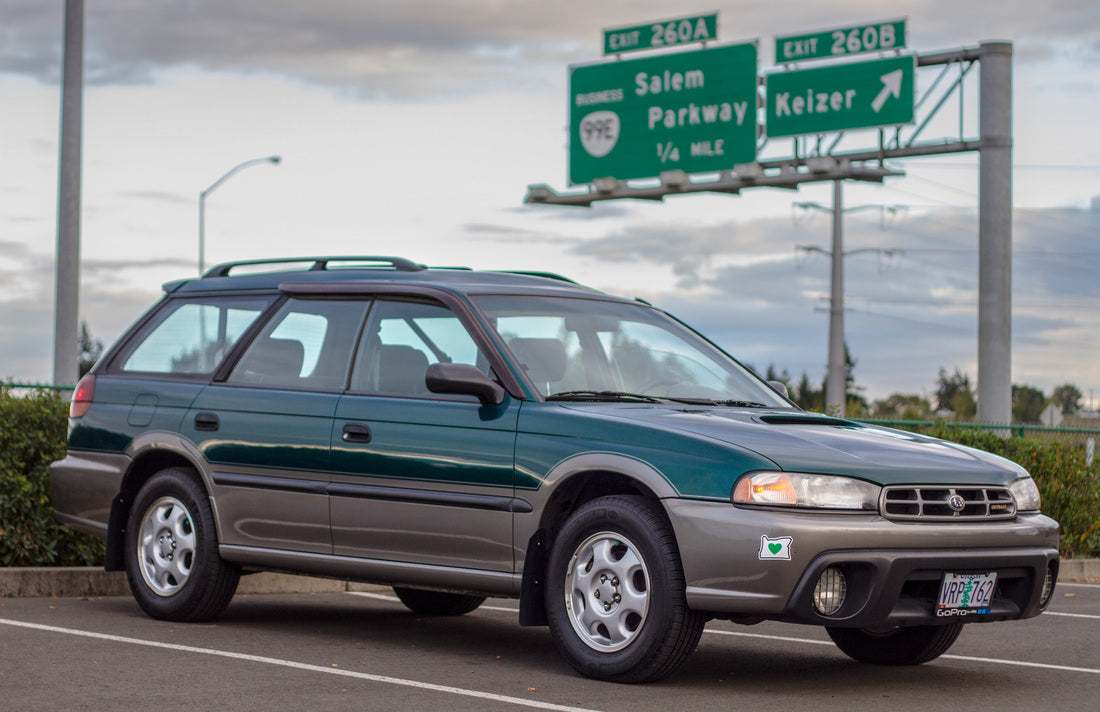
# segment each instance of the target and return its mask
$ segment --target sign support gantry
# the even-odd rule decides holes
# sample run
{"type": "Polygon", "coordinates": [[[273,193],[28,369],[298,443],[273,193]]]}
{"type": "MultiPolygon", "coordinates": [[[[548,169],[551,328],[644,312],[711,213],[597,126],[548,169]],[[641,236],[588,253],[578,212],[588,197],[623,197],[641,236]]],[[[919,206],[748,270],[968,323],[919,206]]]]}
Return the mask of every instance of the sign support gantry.
{"type": "MultiPolygon", "coordinates": [[[[844,129],[795,138],[791,157],[738,164],[716,173],[689,174],[681,170],[662,171],[659,177],[630,181],[607,176],[559,193],[545,184],[529,185],[524,203],[590,207],[594,202],[627,198],[660,201],[669,195],[709,192],[736,194],[747,188],[764,187],[796,189],[801,183],[846,180],[883,182],[885,178],[905,174],[886,165],[886,160],[977,151],[979,155],[978,306],[978,420],[988,423],[1011,423],[1011,303],[1012,201],[1012,43],[991,40],[970,48],[914,55],[917,68],[939,66],[944,68],[915,106],[919,107],[934,94],[953,66],[959,67],[958,77],[945,89],[921,121],[903,138],[903,128],[879,128],[877,146],[852,150],[835,150],[845,135],[844,129]],[[960,111],[958,136],[917,142],[929,123],[953,93],[958,92],[960,111]],[[963,110],[963,81],[974,65],[980,65],[978,137],[965,136],[963,110]]],[[[845,103],[849,93],[830,88],[828,108],[833,109],[832,94],[839,93],[845,103]]],[[[757,112],[768,108],[758,92],[757,112]]],[[[757,149],[764,149],[769,139],[763,138],[757,149]]]]}

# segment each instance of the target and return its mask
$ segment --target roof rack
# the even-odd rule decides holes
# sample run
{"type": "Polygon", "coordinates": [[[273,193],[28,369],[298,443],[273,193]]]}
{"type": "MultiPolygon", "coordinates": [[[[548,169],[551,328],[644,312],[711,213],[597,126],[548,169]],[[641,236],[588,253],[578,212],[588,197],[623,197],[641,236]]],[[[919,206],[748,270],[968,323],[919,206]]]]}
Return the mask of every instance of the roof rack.
{"type": "MultiPolygon", "coordinates": [[[[239,267],[299,263],[312,263],[308,271],[324,271],[330,269],[329,264],[333,262],[348,263],[378,263],[389,266],[395,271],[420,271],[426,269],[425,266],[404,258],[384,256],[340,256],[336,257],[318,257],[284,258],[238,261],[219,264],[209,269],[202,277],[207,278],[224,277],[229,276],[231,270],[239,267]]],[[[372,269],[373,266],[361,265],[357,264],[353,266],[372,269]]]]}
{"type": "Polygon", "coordinates": [[[499,273],[539,277],[561,281],[573,284],[579,284],[574,280],[555,273],[543,271],[515,270],[503,270],[499,273]]]}

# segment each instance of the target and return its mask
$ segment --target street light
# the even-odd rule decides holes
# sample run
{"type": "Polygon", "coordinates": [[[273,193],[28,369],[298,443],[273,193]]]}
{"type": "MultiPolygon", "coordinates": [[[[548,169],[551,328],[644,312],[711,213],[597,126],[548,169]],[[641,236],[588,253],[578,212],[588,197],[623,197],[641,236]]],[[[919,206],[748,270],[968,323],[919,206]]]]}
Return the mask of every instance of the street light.
{"type": "Polygon", "coordinates": [[[199,201],[199,255],[198,259],[199,275],[203,275],[205,264],[204,256],[205,246],[205,201],[206,197],[232,176],[236,173],[250,166],[265,163],[277,164],[282,160],[278,155],[245,161],[232,168],[206,189],[200,192],[199,201]]]}

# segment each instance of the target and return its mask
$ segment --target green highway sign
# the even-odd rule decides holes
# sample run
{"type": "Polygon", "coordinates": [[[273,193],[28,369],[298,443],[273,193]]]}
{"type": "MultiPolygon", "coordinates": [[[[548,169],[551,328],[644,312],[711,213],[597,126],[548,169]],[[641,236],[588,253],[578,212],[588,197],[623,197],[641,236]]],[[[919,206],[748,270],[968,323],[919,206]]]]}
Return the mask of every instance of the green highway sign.
{"type": "Polygon", "coordinates": [[[806,34],[777,37],[775,41],[775,62],[779,64],[815,59],[840,57],[860,53],[903,49],[906,45],[906,19],[894,21],[851,27],[806,34]]]}
{"type": "Polygon", "coordinates": [[[653,177],[667,170],[678,169],[688,172],[708,172],[731,168],[736,163],[755,162],[757,132],[756,127],[757,46],[750,43],[573,67],[570,71],[570,183],[579,184],[606,177],[621,179],[653,177]]]}
{"type": "Polygon", "coordinates": [[[717,39],[717,13],[670,20],[629,27],[603,30],[603,55],[610,55],[631,51],[653,49],[686,43],[712,41],[717,39]]]}
{"type": "Polygon", "coordinates": [[[772,73],[766,77],[766,135],[773,138],[911,123],[914,119],[915,89],[915,56],[907,55],[863,62],[833,65],[805,70],[772,73]]]}

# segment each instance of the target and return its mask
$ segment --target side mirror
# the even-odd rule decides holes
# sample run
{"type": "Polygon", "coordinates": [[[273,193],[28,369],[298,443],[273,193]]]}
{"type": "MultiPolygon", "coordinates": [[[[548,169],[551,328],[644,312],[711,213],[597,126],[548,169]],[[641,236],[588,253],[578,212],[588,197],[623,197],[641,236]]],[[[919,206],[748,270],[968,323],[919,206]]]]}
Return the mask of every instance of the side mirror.
{"type": "Polygon", "coordinates": [[[427,389],[434,393],[447,394],[471,395],[477,397],[483,406],[496,406],[502,404],[506,392],[500,385],[490,379],[479,369],[474,366],[466,364],[436,363],[428,367],[425,378],[427,389]]]}
{"type": "Polygon", "coordinates": [[[789,399],[790,398],[788,389],[784,382],[776,380],[768,381],[768,385],[776,392],[785,398],[789,399]]]}

